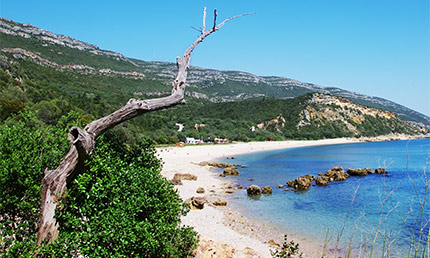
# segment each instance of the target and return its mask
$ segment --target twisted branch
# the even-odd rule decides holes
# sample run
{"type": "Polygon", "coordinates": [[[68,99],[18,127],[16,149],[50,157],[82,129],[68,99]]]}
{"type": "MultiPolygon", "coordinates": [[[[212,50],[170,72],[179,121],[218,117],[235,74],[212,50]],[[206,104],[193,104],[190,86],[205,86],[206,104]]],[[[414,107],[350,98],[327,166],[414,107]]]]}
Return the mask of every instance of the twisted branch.
{"type": "Polygon", "coordinates": [[[83,130],[77,127],[72,127],[69,132],[68,136],[71,143],[70,150],[57,168],[53,170],[45,170],[42,182],[42,193],[41,212],[37,243],[39,244],[45,241],[53,241],[58,235],[58,230],[59,226],[54,217],[56,212],[58,203],[67,188],[72,182],[75,177],[84,170],[85,161],[95,146],[95,139],[105,131],[123,122],[148,112],[166,108],[185,103],[184,95],[191,54],[195,47],[208,36],[222,27],[226,22],[248,14],[239,15],[225,20],[216,27],[216,17],[217,13],[215,9],[214,26],[210,31],[205,31],[206,8],[204,8],[203,17],[203,27],[201,31],[201,35],[186,49],[182,57],[177,57],[177,74],[175,79],[172,83],[172,91],[170,96],[154,99],[143,100],[131,99],[125,105],[116,111],[89,124],[83,130]]]}

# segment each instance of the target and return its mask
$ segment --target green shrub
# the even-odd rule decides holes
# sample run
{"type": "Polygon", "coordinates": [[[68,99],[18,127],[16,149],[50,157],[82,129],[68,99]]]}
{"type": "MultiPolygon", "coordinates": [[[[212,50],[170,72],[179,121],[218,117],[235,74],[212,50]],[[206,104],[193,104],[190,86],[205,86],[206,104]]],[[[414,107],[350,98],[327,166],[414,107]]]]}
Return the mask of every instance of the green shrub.
{"type": "Polygon", "coordinates": [[[124,144],[112,132],[103,136],[96,148],[97,155],[92,155],[87,163],[88,170],[77,177],[62,200],[57,213],[57,220],[60,224],[60,234],[57,240],[45,246],[36,246],[37,222],[40,212],[40,186],[45,168],[52,169],[56,167],[70,147],[70,143],[66,140],[68,128],[72,125],[83,126],[79,113],[72,112],[66,117],[62,117],[55,126],[44,125],[39,121],[34,113],[27,113],[6,121],[0,128],[0,197],[0,256],[5,257],[33,257],[37,256],[66,257],[81,254],[87,257],[133,256],[140,257],[186,257],[196,245],[197,235],[190,227],[180,227],[180,216],[187,211],[181,200],[169,182],[160,175],[160,161],[155,158],[154,151],[149,142],[145,141],[130,147],[124,144]]]}
{"type": "Polygon", "coordinates": [[[196,234],[190,227],[180,227],[180,216],[186,213],[186,208],[168,180],[160,175],[160,161],[155,158],[153,149],[149,143],[145,141],[132,148],[127,148],[117,141],[105,138],[100,140],[96,150],[97,155],[92,155],[88,162],[88,171],[78,176],[62,202],[61,212],[58,217],[61,229],[58,241],[51,244],[45,252],[54,254],[59,257],[75,252],[90,257],[126,256],[149,257],[187,257],[196,245],[196,234]]]}
{"type": "Polygon", "coordinates": [[[37,221],[40,214],[40,187],[45,168],[52,168],[56,167],[65,154],[70,145],[67,139],[67,134],[63,127],[76,120],[73,114],[63,118],[60,123],[61,127],[43,127],[33,113],[24,113],[0,127],[0,233],[1,237],[0,244],[0,252],[7,256],[17,257],[29,252],[33,248],[36,235],[37,221]]]}

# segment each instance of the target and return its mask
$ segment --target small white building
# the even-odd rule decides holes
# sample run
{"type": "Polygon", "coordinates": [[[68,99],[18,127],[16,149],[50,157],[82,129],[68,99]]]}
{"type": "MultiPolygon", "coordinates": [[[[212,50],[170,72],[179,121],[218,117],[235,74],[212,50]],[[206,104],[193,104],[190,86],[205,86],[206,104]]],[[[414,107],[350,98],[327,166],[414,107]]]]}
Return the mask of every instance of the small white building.
{"type": "Polygon", "coordinates": [[[186,139],[185,143],[188,144],[194,144],[203,143],[203,141],[199,139],[197,139],[190,137],[186,137],[186,139]]]}

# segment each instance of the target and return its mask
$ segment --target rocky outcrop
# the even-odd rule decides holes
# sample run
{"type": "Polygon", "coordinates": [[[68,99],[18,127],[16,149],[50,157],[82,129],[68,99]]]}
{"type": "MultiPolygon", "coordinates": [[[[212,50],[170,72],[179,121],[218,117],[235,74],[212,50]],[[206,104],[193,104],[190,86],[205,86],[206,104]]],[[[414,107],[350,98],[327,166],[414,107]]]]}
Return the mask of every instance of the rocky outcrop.
{"type": "Polygon", "coordinates": [[[259,186],[255,185],[252,185],[248,187],[247,190],[247,194],[250,195],[260,195],[262,192],[259,186]]]}
{"type": "Polygon", "coordinates": [[[323,175],[329,178],[329,181],[342,181],[346,180],[349,176],[348,175],[341,166],[337,166],[325,171],[327,172],[323,175]]]}
{"type": "Polygon", "coordinates": [[[181,180],[177,178],[174,178],[169,181],[174,185],[183,185],[183,184],[181,180]]]}
{"type": "Polygon", "coordinates": [[[266,186],[261,189],[262,194],[272,194],[272,187],[268,186],[266,186]]]}
{"type": "Polygon", "coordinates": [[[201,194],[205,193],[205,191],[203,187],[199,187],[196,191],[197,193],[201,194]]]}
{"type": "Polygon", "coordinates": [[[321,177],[317,177],[315,181],[316,183],[316,185],[321,186],[328,186],[328,181],[329,183],[330,178],[326,176],[319,176],[321,177]]]}
{"type": "MultiPolygon", "coordinates": [[[[244,168],[245,166],[237,164],[231,164],[227,162],[210,162],[205,161],[201,162],[197,165],[204,166],[210,166],[220,168],[224,168],[223,173],[218,176],[224,177],[227,176],[238,175],[239,173],[239,172],[237,168],[238,167],[244,168]]],[[[231,158],[229,159],[233,159],[235,158],[231,158]]]]}
{"type": "Polygon", "coordinates": [[[111,69],[106,68],[102,69],[96,69],[96,68],[81,64],[71,64],[61,65],[40,56],[39,53],[35,53],[21,48],[4,48],[0,51],[12,54],[14,58],[19,59],[28,60],[33,62],[39,65],[46,66],[62,71],[71,71],[83,74],[95,74],[109,76],[121,76],[134,79],[142,79],[146,76],[142,73],[132,71],[123,72],[125,71],[118,71],[111,69]]]}
{"type": "Polygon", "coordinates": [[[372,169],[368,168],[361,169],[359,168],[349,168],[347,171],[347,173],[351,176],[365,176],[369,174],[374,174],[374,171],[372,169]]]}
{"type": "Polygon", "coordinates": [[[316,181],[314,180],[316,179],[314,175],[307,174],[303,177],[305,177],[312,182],[312,181],[316,181]]]}
{"type": "Polygon", "coordinates": [[[387,174],[388,173],[386,169],[384,168],[376,168],[375,171],[376,174],[387,174]]]}
{"type": "MultiPolygon", "coordinates": [[[[321,186],[328,186],[330,182],[347,180],[351,176],[365,176],[369,174],[387,174],[388,172],[383,168],[377,168],[375,171],[370,168],[362,168],[364,169],[356,168],[351,168],[347,169],[347,173],[341,166],[336,166],[324,172],[326,174],[319,173],[317,179],[315,176],[308,174],[297,178],[293,181],[288,181],[287,183],[288,187],[294,188],[294,190],[305,190],[309,189],[313,181],[315,181],[314,185],[321,186]]],[[[279,185],[280,188],[283,185],[279,185]]],[[[287,187],[286,191],[289,189],[287,187]]]]}
{"type": "Polygon", "coordinates": [[[185,201],[185,202],[190,208],[191,209],[196,210],[205,208],[204,207],[204,205],[206,202],[205,198],[201,197],[191,197],[191,198],[185,201]]]}
{"type": "Polygon", "coordinates": [[[200,166],[210,166],[214,167],[223,168],[236,167],[236,166],[227,162],[210,162],[204,161],[199,163],[200,166]]]}
{"type": "Polygon", "coordinates": [[[173,180],[190,180],[195,181],[197,180],[197,176],[187,173],[184,174],[180,173],[176,173],[173,178],[173,180]]]}
{"type": "Polygon", "coordinates": [[[225,206],[227,205],[227,201],[225,200],[217,200],[213,202],[213,205],[218,206],[225,206]]]}
{"type": "Polygon", "coordinates": [[[311,184],[312,181],[306,176],[301,176],[297,178],[296,178],[294,182],[294,188],[298,190],[306,190],[310,188],[311,184]]]}
{"type": "Polygon", "coordinates": [[[234,175],[238,175],[239,173],[238,169],[235,167],[228,167],[224,169],[223,172],[224,175],[230,175],[228,176],[234,175]]]}

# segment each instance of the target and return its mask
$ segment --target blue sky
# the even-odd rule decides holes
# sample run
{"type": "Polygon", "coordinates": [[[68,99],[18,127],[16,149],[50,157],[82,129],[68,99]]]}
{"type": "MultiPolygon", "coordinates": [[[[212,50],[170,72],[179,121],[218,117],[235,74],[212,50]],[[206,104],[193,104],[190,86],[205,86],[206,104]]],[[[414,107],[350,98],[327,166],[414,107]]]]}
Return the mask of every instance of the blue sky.
{"type": "Polygon", "coordinates": [[[195,50],[191,61],[192,65],[223,70],[239,70],[261,75],[282,76],[326,86],[333,86],[365,94],[389,99],[430,116],[430,35],[429,0],[377,0],[327,0],[231,1],[199,1],[195,0],[173,1],[80,1],[42,1],[0,0],[0,15],[22,23],[26,22],[53,32],[70,36],[131,57],[146,60],[174,61],[199,34],[189,26],[201,27],[203,6],[208,8],[208,23],[212,23],[213,8],[218,8],[218,21],[242,13],[253,12],[257,14],[230,21],[219,31],[208,38],[195,50]]]}

